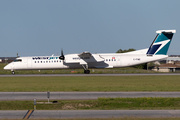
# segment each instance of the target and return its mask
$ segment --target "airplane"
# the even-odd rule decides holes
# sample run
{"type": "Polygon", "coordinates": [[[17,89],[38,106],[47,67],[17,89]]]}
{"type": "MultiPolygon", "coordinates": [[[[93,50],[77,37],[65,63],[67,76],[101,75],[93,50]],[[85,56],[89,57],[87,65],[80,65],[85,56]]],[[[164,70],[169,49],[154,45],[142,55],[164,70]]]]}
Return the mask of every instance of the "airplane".
{"type": "Polygon", "coordinates": [[[60,69],[74,69],[83,68],[85,74],[89,74],[90,72],[89,68],[116,68],[132,66],[136,65],[150,62],[155,61],[166,58],[168,57],[167,52],[169,48],[174,33],[176,33],[176,30],[159,30],[155,32],[157,33],[157,35],[152,43],[149,48],[134,51],[125,53],[114,53],[92,54],[89,52],[84,52],[80,54],[70,54],[64,55],[62,49],[61,52],[61,56],[53,56],[55,55],[49,56],[43,56],[23,57],[19,57],[15,59],[15,60],[4,67],[4,70],[11,70],[12,74],[15,74],[15,70],[44,70],[53,69],[51,70],[60,69]]]}

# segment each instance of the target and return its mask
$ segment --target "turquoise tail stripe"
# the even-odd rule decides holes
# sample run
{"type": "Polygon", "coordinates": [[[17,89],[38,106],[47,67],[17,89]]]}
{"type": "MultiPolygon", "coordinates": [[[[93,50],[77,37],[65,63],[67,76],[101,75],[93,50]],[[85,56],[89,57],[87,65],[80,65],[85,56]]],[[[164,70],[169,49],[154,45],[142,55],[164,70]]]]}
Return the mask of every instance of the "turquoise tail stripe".
{"type": "Polygon", "coordinates": [[[175,30],[159,30],[161,31],[156,31],[157,35],[152,43],[149,48],[146,54],[149,56],[156,55],[167,55],[168,50],[171,42],[172,40],[173,34],[177,31],[175,30]]]}
{"type": "Polygon", "coordinates": [[[159,34],[155,42],[155,43],[167,40],[169,39],[162,33],[160,34],[159,34]]]}
{"type": "Polygon", "coordinates": [[[171,39],[164,47],[159,50],[156,54],[157,55],[161,54],[166,55],[171,42],[171,39]]]}

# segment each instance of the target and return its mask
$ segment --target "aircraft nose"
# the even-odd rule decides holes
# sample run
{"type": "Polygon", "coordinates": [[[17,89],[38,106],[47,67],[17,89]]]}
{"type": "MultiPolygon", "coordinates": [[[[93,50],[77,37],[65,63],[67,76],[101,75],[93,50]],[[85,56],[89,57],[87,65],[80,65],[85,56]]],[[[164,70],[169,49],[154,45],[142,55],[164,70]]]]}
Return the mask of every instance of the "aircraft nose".
{"type": "Polygon", "coordinates": [[[9,64],[5,66],[4,69],[5,70],[11,70],[11,66],[9,64]]]}

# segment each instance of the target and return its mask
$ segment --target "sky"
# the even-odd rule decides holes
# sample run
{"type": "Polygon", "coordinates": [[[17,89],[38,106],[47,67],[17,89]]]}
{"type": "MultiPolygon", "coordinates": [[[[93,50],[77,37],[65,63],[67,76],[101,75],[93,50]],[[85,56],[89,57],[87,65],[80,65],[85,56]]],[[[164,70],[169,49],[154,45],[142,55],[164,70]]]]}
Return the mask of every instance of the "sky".
{"type": "Polygon", "coordinates": [[[86,51],[93,53],[114,53],[120,49],[124,50],[125,49],[133,48],[137,50],[147,48],[150,46],[156,35],[156,30],[173,29],[177,31],[174,35],[167,55],[180,55],[180,4],[180,0],[1,0],[0,3],[0,57],[13,57],[18,55],[21,56],[37,56],[60,55],[62,48],[64,53],[64,54],[79,53],[86,51]]]}

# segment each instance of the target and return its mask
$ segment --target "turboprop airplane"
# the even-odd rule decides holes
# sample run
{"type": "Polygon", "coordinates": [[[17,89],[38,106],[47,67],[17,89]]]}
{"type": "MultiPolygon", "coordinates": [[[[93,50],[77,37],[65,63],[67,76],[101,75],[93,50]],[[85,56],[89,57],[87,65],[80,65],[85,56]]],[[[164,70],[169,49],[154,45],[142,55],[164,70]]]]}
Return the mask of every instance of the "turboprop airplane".
{"type": "Polygon", "coordinates": [[[132,66],[140,64],[154,61],[166,58],[168,57],[167,52],[172,39],[174,33],[176,33],[176,30],[159,30],[155,32],[157,33],[157,35],[152,43],[149,48],[130,52],[124,53],[119,53],[99,54],[92,54],[89,52],[84,52],[80,54],[70,54],[64,55],[62,50],[61,52],[61,56],[44,56],[24,57],[20,57],[15,59],[15,60],[4,67],[5,70],[11,70],[13,75],[15,70],[34,70],[53,69],[51,70],[60,69],[70,69],[83,68],[85,74],[89,74],[90,72],[89,68],[114,68],[132,66]]]}

